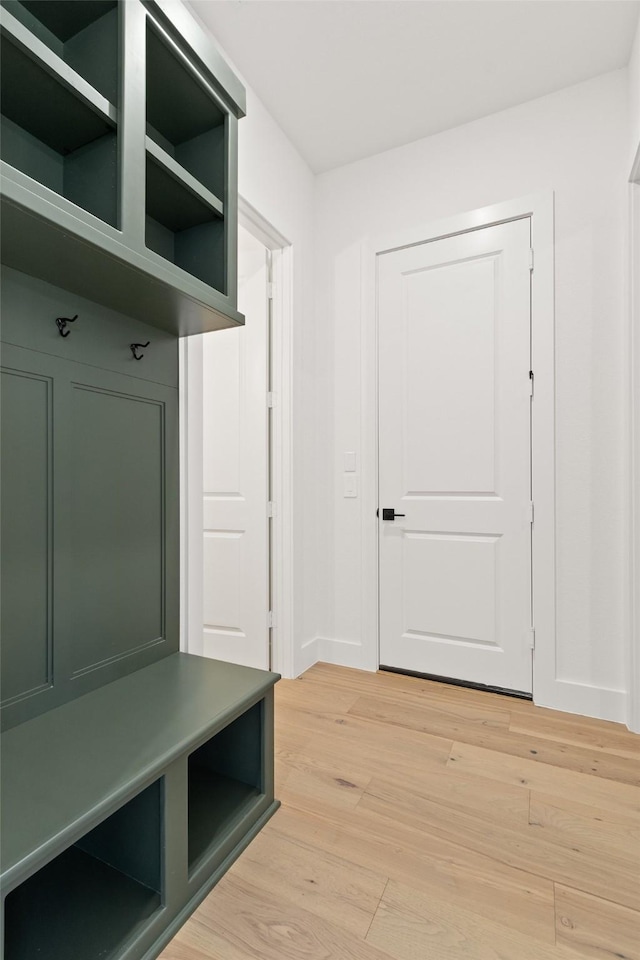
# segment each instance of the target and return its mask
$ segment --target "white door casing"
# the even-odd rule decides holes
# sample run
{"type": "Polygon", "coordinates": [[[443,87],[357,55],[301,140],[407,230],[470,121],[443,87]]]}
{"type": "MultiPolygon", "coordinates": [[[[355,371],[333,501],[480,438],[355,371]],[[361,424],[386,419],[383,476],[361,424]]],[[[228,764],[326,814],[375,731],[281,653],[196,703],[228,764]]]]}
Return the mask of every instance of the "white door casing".
{"type": "Polygon", "coordinates": [[[238,309],[246,315],[245,327],[221,330],[202,337],[203,388],[203,575],[202,592],[203,624],[202,653],[207,656],[261,668],[269,667],[269,524],[267,508],[269,487],[268,426],[268,274],[267,251],[263,244],[240,227],[238,309]]]}
{"type": "Polygon", "coordinates": [[[531,511],[530,368],[531,364],[530,219],[522,219],[386,253],[378,258],[379,365],[379,505],[406,515],[394,521],[379,520],[380,602],[380,664],[531,693],[531,511]]]}

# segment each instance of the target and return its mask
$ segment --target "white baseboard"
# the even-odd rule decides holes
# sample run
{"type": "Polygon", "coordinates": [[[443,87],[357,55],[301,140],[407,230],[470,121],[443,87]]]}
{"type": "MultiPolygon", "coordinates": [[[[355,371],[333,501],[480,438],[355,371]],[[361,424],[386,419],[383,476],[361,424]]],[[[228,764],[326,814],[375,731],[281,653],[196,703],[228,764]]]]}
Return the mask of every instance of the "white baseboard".
{"type": "Polygon", "coordinates": [[[350,667],[373,672],[377,670],[378,666],[377,661],[370,650],[359,642],[321,637],[316,637],[303,642],[296,656],[295,676],[299,676],[316,663],[320,661],[340,666],[350,667]]]}
{"type": "Polygon", "coordinates": [[[323,638],[318,638],[319,657],[323,662],[370,671],[374,671],[378,669],[377,659],[372,656],[372,651],[360,642],[346,640],[323,638]]]}
{"type": "MultiPolygon", "coordinates": [[[[550,708],[558,711],[622,723],[626,723],[628,718],[627,695],[625,691],[598,687],[565,680],[556,680],[546,685],[544,690],[534,690],[534,703],[538,706],[550,708]]],[[[299,675],[319,661],[373,672],[378,669],[378,663],[372,659],[372,653],[362,643],[352,641],[317,637],[303,643],[299,653],[296,675],[299,675]]]]}
{"type": "Polygon", "coordinates": [[[304,642],[296,653],[294,660],[294,667],[293,676],[295,679],[321,659],[319,655],[319,642],[317,636],[304,642]]]}
{"type": "Polygon", "coordinates": [[[565,680],[555,680],[549,684],[543,692],[534,689],[534,701],[536,705],[564,712],[616,722],[625,723],[627,719],[627,696],[625,691],[598,687],[565,680]]]}
{"type": "Polygon", "coordinates": [[[374,652],[361,642],[334,638],[317,637],[317,660],[331,664],[374,672],[378,669],[378,662],[374,652]]]}

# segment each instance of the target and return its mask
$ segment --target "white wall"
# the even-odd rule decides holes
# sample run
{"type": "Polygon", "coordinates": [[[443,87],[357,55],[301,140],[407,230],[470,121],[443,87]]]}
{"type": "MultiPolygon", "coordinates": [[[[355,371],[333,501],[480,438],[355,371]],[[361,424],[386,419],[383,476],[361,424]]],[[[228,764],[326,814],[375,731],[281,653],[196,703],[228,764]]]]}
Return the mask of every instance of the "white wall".
{"type": "Polygon", "coordinates": [[[624,288],[628,161],[627,71],[617,71],[560,92],[320,176],[317,181],[317,313],[326,337],[325,351],[333,356],[332,371],[325,382],[325,403],[330,430],[320,482],[327,492],[320,511],[330,524],[329,567],[332,577],[331,601],[321,626],[320,656],[370,668],[374,638],[364,624],[361,544],[361,501],[342,499],[342,458],[345,450],[361,451],[360,325],[374,322],[370,312],[363,310],[360,261],[366,237],[423,225],[468,210],[543,191],[555,190],[557,437],[557,693],[553,705],[561,709],[580,703],[582,712],[623,720],[625,709],[625,594],[629,573],[623,533],[628,520],[624,470],[628,434],[624,427],[626,337],[624,288]]]}
{"type": "Polygon", "coordinates": [[[628,92],[629,114],[629,155],[628,164],[630,173],[640,147],[640,19],[639,19],[628,69],[628,92]]]}
{"type": "Polygon", "coordinates": [[[633,175],[635,183],[629,185],[630,222],[629,227],[630,253],[629,262],[630,382],[631,415],[630,422],[631,446],[631,489],[630,494],[632,521],[630,533],[631,541],[632,584],[630,609],[631,617],[629,644],[629,686],[628,723],[631,729],[640,732],[640,24],[639,20],[628,71],[629,141],[629,173],[633,175]]]}
{"type": "Polygon", "coordinates": [[[294,613],[292,670],[297,674],[319,658],[372,668],[377,653],[363,586],[361,501],[342,498],[343,451],[361,452],[361,325],[372,322],[363,302],[361,259],[367,237],[427,223],[471,209],[545,190],[556,191],[557,454],[557,649],[558,707],[566,706],[561,691],[574,690],[585,712],[620,719],[624,718],[625,654],[624,579],[628,572],[623,530],[628,521],[622,469],[625,462],[624,397],[625,332],[623,295],[624,281],[625,186],[631,153],[640,141],[640,40],[637,34],[630,71],[618,71],[561,92],[315,178],[253,91],[247,90],[247,116],[240,124],[239,193],[294,244],[294,613]]]}
{"type": "Polygon", "coordinates": [[[313,297],[315,176],[207,28],[199,21],[207,34],[230,66],[245,84],[247,95],[247,115],[239,122],[239,195],[293,245],[293,374],[292,397],[293,427],[293,615],[292,636],[281,641],[292,644],[291,670],[295,676],[315,661],[315,640],[318,630],[319,611],[323,603],[322,582],[318,572],[317,556],[321,550],[318,541],[321,534],[315,490],[318,427],[317,389],[319,365],[313,297]]]}

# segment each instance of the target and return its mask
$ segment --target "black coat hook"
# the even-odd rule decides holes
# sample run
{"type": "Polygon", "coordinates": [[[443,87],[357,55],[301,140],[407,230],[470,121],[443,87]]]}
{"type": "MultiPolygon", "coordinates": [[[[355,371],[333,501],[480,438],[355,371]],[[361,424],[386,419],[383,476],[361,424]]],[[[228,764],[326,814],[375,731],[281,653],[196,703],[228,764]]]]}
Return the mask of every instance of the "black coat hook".
{"type": "Polygon", "coordinates": [[[150,340],[145,343],[134,343],[130,344],[131,351],[135,360],[139,360],[143,358],[143,354],[138,354],[138,349],[148,347],[150,344],[150,340]]]}
{"type": "Polygon", "coordinates": [[[70,318],[58,317],[55,321],[58,328],[59,332],[62,337],[66,337],[69,335],[70,331],[66,329],[67,324],[74,322],[78,317],[77,313],[74,317],[70,318]]]}

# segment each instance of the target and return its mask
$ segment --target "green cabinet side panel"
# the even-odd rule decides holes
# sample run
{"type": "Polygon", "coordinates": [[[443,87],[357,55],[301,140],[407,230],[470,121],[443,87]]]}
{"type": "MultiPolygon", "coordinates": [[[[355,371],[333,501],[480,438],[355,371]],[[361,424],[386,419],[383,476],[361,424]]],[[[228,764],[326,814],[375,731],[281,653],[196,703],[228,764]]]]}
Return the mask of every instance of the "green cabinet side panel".
{"type": "Polygon", "coordinates": [[[53,427],[52,404],[52,380],[47,377],[3,368],[1,375],[1,449],[2,471],[0,492],[1,502],[1,550],[2,598],[0,623],[2,636],[2,701],[9,701],[48,687],[51,676],[52,638],[51,602],[52,494],[52,435],[53,427]]]}
{"type": "Polygon", "coordinates": [[[111,132],[74,151],[65,158],[64,175],[64,196],[72,202],[100,219],[114,226],[118,226],[118,153],[117,136],[115,132],[111,132]]]}
{"type": "MultiPolygon", "coordinates": [[[[115,3],[92,0],[90,7],[105,9],[105,13],[77,32],[66,41],[64,47],[64,59],[72,67],[114,105],[118,103],[118,89],[119,81],[118,60],[119,38],[119,9],[115,3]]],[[[74,10],[79,6],[76,0],[70,5],[74,10]]],[[[45,0],[41,6],[49,8],[50,4],[45,0]]]]}
{"type": "Polygon", "coordinates": [[[263,792],[263,772],[261,732],[263,728],[262,703],[258,703],[239,717],[190,757],[190,764],[227,777],[263,792]]]}
{"type": "Polygon", "coordinates": [[[58,194],[64,194],[64,159],[60,153],[47,145],[22,127],[4,116],[0,116],[1,156],[5,161],[58,194]]]}
{"type": "Polygon", "coordinates": [[[32,24],[37,21],[63,43],[87,28],[97,17],[101,17],[117,6],[115,0],[93,0],[89,3],[76,0],[55,0],[19,0],[4,0],[3,4],[16,15],[15,8],[24,7],[31,15],[32,24]]]}

